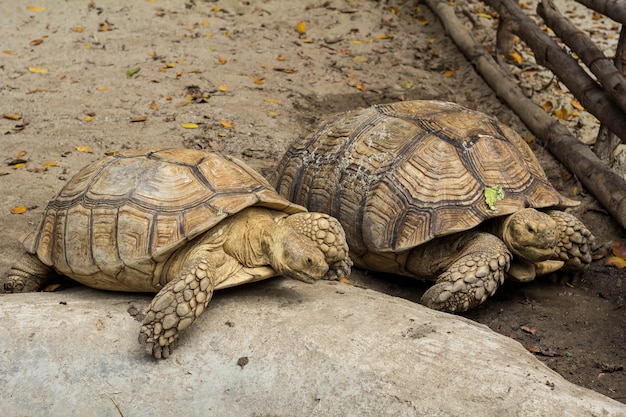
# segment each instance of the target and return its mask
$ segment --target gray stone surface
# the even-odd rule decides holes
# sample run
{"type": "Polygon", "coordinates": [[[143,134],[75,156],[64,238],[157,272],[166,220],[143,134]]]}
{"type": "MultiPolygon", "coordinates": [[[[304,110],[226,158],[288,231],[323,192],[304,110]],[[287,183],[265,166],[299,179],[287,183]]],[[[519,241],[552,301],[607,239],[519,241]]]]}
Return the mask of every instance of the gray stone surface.
{"type": "Polygon", "coordinates": [[[625,416],[626,406],[590,390],[573,385],[535,359],[518,343],[466,319],[426,309],[415,303],[347,285],[327,282],[309,285],[280,278],[218,292],[202,317],[183,335],[177,350],[166,360],[157,361],[146,355],[137,341],[140,324],[131,314],[134,308],[143,310],[151,299],[149,295],[107,293],[81,288],[59,292],[0,296],[0,416],[9,416],[412,416],[625,416]]]}

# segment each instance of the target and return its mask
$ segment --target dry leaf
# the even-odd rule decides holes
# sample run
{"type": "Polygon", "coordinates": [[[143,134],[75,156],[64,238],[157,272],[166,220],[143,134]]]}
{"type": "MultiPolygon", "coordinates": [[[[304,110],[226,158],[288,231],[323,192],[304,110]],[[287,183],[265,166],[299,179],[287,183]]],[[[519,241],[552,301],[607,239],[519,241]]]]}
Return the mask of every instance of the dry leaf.
{"type": "Polygon", "coordinates": [[[551,101],[546,101],[540,106],[547,112],[548,112],[552,110],[554,105],[553,104],[551,101]]]}
{"type": "Polygon", "coordinates": [[[39,45],[43,43],[43,39],[35,39],[30,42],[31,47],[32,46],[34,46],[39,45]]]}
{"type": "Polygon", "coordinates": [[[417,20],[424,26],[428,25],[429,23],[427,19],[423,16],[421,15],[417,17],[417,20]]]}
{"type": "Polygon", "coordinates": [[[368,61],[368,57],[366,56],[356,55],[358,56],[354,56],[353,59],[356,62],[364,62],[368,61]]]}
{"type": "Polygon", "coordinates": [[[132,119],[130,121],[134,123],[137,122],[145,122],[148,118],[147,116],[143,115],[144,116],[139,116],[132,119]]]}
{"type": "Polygon", "coordinates": [[[278,61],[282,61],[281,62],[286,60],[286,57],[282,55],[280,55],[276,58],[278,61]]]}
{"type": "Polygon", "coordinates": [[[275,104],[279,103],[279,100],[266,98],[267,99],[264,99],[265,102],[270,103],[275,103],[275,104]]]}
{"type": "Polygon", "coordinates": [[[79,33],[85,32],[83,31],[85,30],[81,27],[79,26],[77,26],[72,28],[72,31],[79,33]]]}
{"type": "Polygon", "coordinates": [[[46,10],[46,7],[32,6],[33,5],[29,6],[28,5],[27,9],[32,12],[42,12],[46,10]]]}
{"type": "Polygon", "coordinates": [[[10,210],[11,214],[21,214],[26,212],[27,211],[27,207],[23,205],[22,205],[14,207],[10,210]]]}
{"type": "Polygon", "coordinates": [[[62,286],[58,283],[53,283],[55,284],[50,284],[46,286],[43,290],[45,292],[53,292],[62,286]]]}
{"type": "Polygon", "coordinates": [[[228,91],[228,87],[224,85],[218,86],[218,91],[223,92],[224,92],[228,91]]]}
{"type": "Polygon", "coordinates": [[[21,114],[13,113],[5,113],[4,115],[3,113],[3,118],[11,120],[19,120],[23,117],[22,116],[21,114]]]}
{"type": "Polygon", "coordinates": [[[222,65],[226,64],[227,63],[227,59],[222,57],[218,57],[218,63],[222,65]]]}
{"type": "Polygon", "coordinates": [[[103,86],[101,87],[97,87],[96,90],[99,91],[103,92],[105,91],[109,91],[110,89],[110,87],[103,86]]]}
{"type": "Polygon", "coordinates": [[[32,73],[46,73],[49,71],[45,68],[39,67],[28,67],[28,71],[32,73]]]}
{"type": "Polygon", "coordinates": [[[380,40],[393,39],[393,35],[383,34],[381,35],[377,35],[375,38],[380,40]]]}
{"type": "Polygon", "coordinates": [[[576,109],[580,110],[584,110],[584,108],[580,102],[575,98],[572,98],[571,103],[572,106],[576,109]]]}
{"type": "Polygon", "coordinates": [[[15,53],[15,51],[11,50],[3,50],[2,52],[7,55],[14,55],[15,53]]]}
{"type": "Polygon", "coordinates": [[[153,110],[158,110],[158,107],[155,101],[153,100],[150,105],[150,109],[153,110]]]}
{"type": "Polygon", "coordinates": [[[302,21],[300,21],[297,26],[297,32],[301,34],[304,34],[306,31],[306,22],[302,21]]]}
{"type": "Polygon", "coordinates": [[[75,149],[80,152],[88,153],[92,153],[93,152],[93,148],[90,146],[76,146],[75,149]]]}
{"type": "Polygon", "coordinates": [[[268,111],[267,114],[271,117],[276,117],[280,114],[278,112],[274,111],[268,111]]]}
{"type": "Polygon", "coordinates": [[[612,253],[616,256],[626,259],[626,244],[618,242],[615,242],[612,247],[612,253]]]}
{"type": "Polygon", "coordinates": [[[223,120],[220,122],[222,126],[228,128],[232,128],[234,127],[234,123],[230,121],[223,120]]]}
{"type": "Polygon", "coordinates": [[[46,167],[54,167],[58,166],[58,164],[54,162],[44,162],[42,165],[46,167]]]}
{"type": "Polygon", "coordinates": [[[517,64],[521,64],[523,61],[523,59],[521,55],[517,52],[512,52],[510,55],[517,64]]]}
{"type": "Polygon", "coordinates": [[[345,284],[351,285],[349,284],[351,284],[350,280],[344,277],[342,277],[338,280],[341,282],[345,284]]]}
{"type": "Polygon", "coordinates": [[[20,159],[24,157],[27,153],[26,151],[22,151],[18,152],[15,156],[16,159],[20,159]]]}
{"type": "Polygon", "coordinates": [[[533,328],[526,326],[520,326],[521,330],[525,332],[533,335],[536,334],[537,330],[533,328]]]}
{"type": "Polygon", "coordinates": [[[614,256],[613,256],[606,259],[605,264],[607,266],[612,266],[617,268],[620,269],[626,268],[626,259],[620,257],[614,256]]]}
{"type": "Polygon", "coordinates": [[[563,106],[552,113],[558,118],[562,120],[567,120],[569,117],[568,111],[563,106]]]}
{"type": "Polygon", "coordinates": [[[181,126],[182,127],[186,129],[196,129],[198,128],[198,124],[194,123],[182,123],[181,126]]]}
{"type": "Polygon", "coordinates": [[[443,75],[445,75],[443,76],[449,78],[453,76],[454,76],[454,75],[456,71],[454,70],[448,70],[446,71],[445,71],[443,75]]]}
{"type": "Polygon", "coordinates": [[[93,121],[93,116],[88,116],[85,118],[85,122],[89,122],[93,121]]]}
{"type": "Polygon", "coordinates": [[[18,169],[22,168],[27,164],[25,163],[16,163],[18,164],[13,164],[10,166],[14,169],[18,169]]]}

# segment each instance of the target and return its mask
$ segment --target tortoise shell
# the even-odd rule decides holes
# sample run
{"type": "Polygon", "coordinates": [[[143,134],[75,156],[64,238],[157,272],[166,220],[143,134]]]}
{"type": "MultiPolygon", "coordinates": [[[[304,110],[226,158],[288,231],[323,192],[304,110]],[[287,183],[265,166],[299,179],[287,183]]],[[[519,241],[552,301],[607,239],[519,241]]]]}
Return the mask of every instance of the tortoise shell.
{"type": "Polygon", "coordinates": [[[290,147],[279,165],[276,181],[278,191],[284,197],[313,211],[325,212],[337,218],[344,227],[351,251],[355,253],[369,252],[400,252],[424,243],[434,238],[471,229],[491,218],[506,215],[527,207],[537,208],[574,206],[579,203],[562,196],[552,187],[533,152],[524,140],[510,128],[487,116],[452,103],[435,101],[411,101],[372,106],[366,109],[342,113],[325,120],[317,131],[290,147]],[[487,205],[484,193],[487,188],[501,186],[505,197],[496,203],[495,211],[487,205]]]}
{"type": "Polygon", "coordinates": [[[291,213],[307,211],[279,196],[264,178],[238,159],[215,152],[181,149],[156,150],[143,150],[117,154],[94,162],[77,173],[48,204],[39,227],[25,242],[26,250],[37,255],[42,262],[53,267],[60,273],[92,286],[99,287],[97,280],[114,280],[119,286],[127,280],[146,281],[146,290],[150,290],[150,281],[155,275],[155,269],[175,250],[190,240],[208,230],[227,217],[251,206],[260,206],[291,213]]]}

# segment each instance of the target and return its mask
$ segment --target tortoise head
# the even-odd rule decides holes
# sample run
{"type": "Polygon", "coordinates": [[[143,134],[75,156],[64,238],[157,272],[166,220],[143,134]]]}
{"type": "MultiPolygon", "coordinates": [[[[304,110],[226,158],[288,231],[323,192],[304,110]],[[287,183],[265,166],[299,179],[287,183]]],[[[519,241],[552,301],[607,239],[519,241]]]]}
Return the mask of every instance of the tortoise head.
{"type": "Polygon", "coordinates": [[[311,283],[319,279],[323,278],[329,269],[324,253],[316,246],[314,242],[291,228],[282,226],[278,226],[273,237],[270,250],[272,262],[272,266],[278,273],[304,282],[311,283]]]}
{"type": "Polygon", "coordinates": [[[539,262],[549,259],[554,256],[557,242],[557,223],[548,215],[532,208],[528,208],[519,211],[510,215],[502,224],[502,238],[514,255],[519,256],[531,262],[539,262]]]}

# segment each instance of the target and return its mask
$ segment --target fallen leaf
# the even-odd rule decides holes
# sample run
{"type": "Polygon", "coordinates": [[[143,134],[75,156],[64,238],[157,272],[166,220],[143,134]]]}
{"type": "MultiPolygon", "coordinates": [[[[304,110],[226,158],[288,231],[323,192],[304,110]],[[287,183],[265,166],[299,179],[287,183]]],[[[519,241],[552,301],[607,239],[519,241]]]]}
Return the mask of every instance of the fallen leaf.
{"type": "Polygon", "coordinates": [[[79,26],[76,26],[72,28],[72,32],[73,31],[77,33],[81,33],[85,31],[84,30],[83,28],[79,26]]]}
{"type": "Polygon", "coordinates": [[[30,42],[31,47],[32,46],[34,46],[39,45],[43,43],[43,39],[35,39],[30,42]]]}
{"type": "Polygon", "coordinates": [[[228,87],[224,85],[218,86],[218,91],[223,92],[224,92],[228,91],[228,87]]]}
{"type": "Polygon", "coordinates": [[[23,205],[22,205],[14,207],[10,210],[11,214],[22,214],[26,212],[27,211],[27,207],[23,205]]]}
{"type": "Polygon", "coordinates": [[[383,34],[382,35],[378,35],[374,38],[381,40],[393,39],[393,35],[383,34]]]}
{"type": "Polygon", "coordinates": [[[272,103],[276,104],[279,103],[279,100],[267,98],[263,100],[268,103],[272,103]]]}
{"type": "Polygon", "coordinates": [[[626,244],[618,242],[615,242],[612,247],[612,253],[616,256],[626,259],[626,244]]]}
{"type": "Polygon", "coordinates": [[[186,129],[196,129],[198,128],[198,124],[194,123],[182,123],[181,126],[182,127],[186,129]]]}
{"type": "Polygon", "coordinates": [[[220,122],[222,126],[228,128],[232,128],[234,127],[234,123],[230,121],[223,120],[220,122]]]}
{"type": "Polygon", "coordinates": [[[227,59],[222,57],[218,57],[218,63],[222,65],[226,64],[227,63],[227,59]]]}
{"type": "Polygon", "coordinates": [[[16,163],[18,164],[13,164],[10,166],[14,169],[19,169],[23,168],[26,164],[27,163],[16,163]]]}
{"type": "Polygon", "coordinates": [[[129,121],[133,123],[140,122],[145,122],[148,118],[147,116],[143,115],[144,116],[139,116],[134,118],[129,121]]]}
{"type": "Polygon", "coordinates": [[[547,112],[548,112],[552,110],[554,106],[552,102],[550,101],[546,101],[540,106],[547,112]]]}
{"type": "Polygon", "coordinates": [[[571,105],[575,108],[579,110],[584,110],[584,108],[580,102],[575,98],[572,98],[571,103],[571,105]]]}
{"type": "Polygon", "coordinates": [[[537,331],[536,329],[526,326],[521,326],[520,329],[525,332],[530,334],[535,335],[537,331]]]}
{"type": "Polygon", "coordinates": [[[417,17],[417,20],[424,26],[428,25],[429,23],[427,19],[423,16],[421,15],[417,17]]]}
{"type": "Polygon", "coordinates": [[[445,71],[443,75],[448,78],[453,77],[456,71],[454,70],[448,70],[446,71],[445,71]]]}
{"type": "Polygon", "coordinates": [[[11,50],[3,50],[2,52],[7,55],[14,55],[15,53],[15,51],[11,50]]]}
{"type": "Polygon", "coordinates": [[[90,146],[76,146],[75,149],[79,152],[87,153],[91,153],[93,152],[93,148],[90,146]]]}
{"type": "Polygon", "coordinates": [[[113,29],[111,25],[104,23],[103,23],[99,25],[98,31],[101,32],[110,31],[113,29]]]}
{"type": "Polygon", "coordinates": [[[300,21],[297,26],[297,28],[296,28],[298,33],[303,34],[306,32],[306,22],[302,21],[300,21]]]}
{"type": "Polygon", "coordinates": [[[626,259],[620,257],[614,256],[613,256],[606,259],[605,264],[607,266],[611,266],[615,267],[619,269],[623,269],[626,268],[626,259]]]}
{"type": "Polygon", "coordinates": [[[569,118],[569,114],[567,110],[563,106],[552,113],[558,118],[562,120],[566,120],[569,118]]]}
{"type": "Polygon", "coordinates": [[[354,56],[353,59],[356,62],[364,62],[368,61],[368,57],[367,56],[357,55],[358,56],[354,56]]]}
{"type": "Polygon", "coordinates": [[[110,89],[110,87],[103,86],[101,87],[97,87],[96,90],[99,91],[103,92],[105,91],[109,91],[110,89]]]}
{"type": "Polygon", "coordinates": [[[127,70],[126,73],[126,77],[129,78],[138,73],[141,69],[140,67],[135,67],[135,68],[127,70]]]}
{"type": "Polygon", "coordinates": [[[29,6],[28,5],[27,9],[32,12],[42,12],[46,10],[46,7],[32,6],[33,5],[29,6]]]}
{"type": "Polygon", "coordinates": [[[286,57],[282,55],[279,55],[276,59],[278,60],[276,61],[281,61],[281,62],[286,60],[286,57]]]}
{"type": "Polygon", "coordinates": [[[344,277],[342,277],[338,280],[341,282],[345,284],[351,284],[350,280],[344,277]]]}
{"type": "Polygon", "coordinates": [[[32,73],[48,73],[48,69],[41,67],[28,67],[28,71],[32,73]]]}
{"type": "Polygon", "coordinates": [[[19,120],[23,117],[22,116],[21,114],[13,113],[5,113],[4,115],[3,113],[3,118],[11,120],[19,120]]]}
{"type": "Polygon", "coordinates": [[[271,117],[276,117],[280,114],[278,112],[274,111],[268,111],[267,114],[271,117]]]}
{"type": "Polygon", "coordinates": [[[24,157],[27,153],[26,151],[22,151],[18,152],[15,156],[15,158],[19,159],[24,157]]]}
{"type": "Polygon", "coordinates": [[[517,64],[521,64],[523,62],[523,58],[522,57],[519,53],[514,51],[515,52],[510,53],[510,55],[517,64]]]}
{"type": "Polygon", "coordinates": [[[93,116],[88,116],[85,118],[85,122],[89,122],[93,121],[93,116]]]}
{"type": "Polygon", "coordinates": [[[53,283],[55,284],[50,284],[46,286],[43,290],[43,292],[53,292],[62,286],[58,283],[53,283]]]}
{"type": "Polygon", "coordinates": [[[46,167],[54,167],[58,166],[58,164],[54,162],[44,162],[42,165],[46,167]]]}

